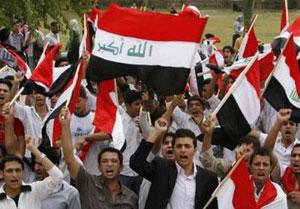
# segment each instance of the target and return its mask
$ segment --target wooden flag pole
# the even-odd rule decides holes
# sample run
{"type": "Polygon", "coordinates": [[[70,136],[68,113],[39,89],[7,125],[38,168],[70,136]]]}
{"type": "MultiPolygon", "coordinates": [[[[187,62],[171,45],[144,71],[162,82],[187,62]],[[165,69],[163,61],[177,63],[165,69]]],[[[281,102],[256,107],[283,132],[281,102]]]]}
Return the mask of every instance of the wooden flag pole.
{"type": "Polygon", "coordinates": [[[21,87],[20,89],[10,102],[9,105],[10,108],[15,102],[24,90],[24,87],[21,87]]]}
{"type": "Polygon", "coordinates": [[[228,174],[226,176],[220,183],[211,196],[211,197],[206,204],[203,209],[206,209],[211,203],[216,196],[219,191],[225,183],[230,177],[232,174],[240,164],[245,157],[245,155],[244,155],[238,159],[234,165],[230,170],[228,174]]]}
{"type": "Polygon", "coordinates": [[[257,61],[258,55],[259,53],[257,52],[253,57],[247,66],[238,77],[229,90],[219,104],[215,110],[213,111],[212,116],[212,117],[216,117],[217,114],[222,107],[225,103],[229,97],[239,86],[244,78],[245,78],[246,74],[249,70],[255,61],[256,59],[257,61]]]}
{"type": "Polygon", "coordinates": [[[197,76],[200,77],[205,75],[211,73],[211,71],[205,71],[207,72],[203,72],[197,73],[197,76]]]}

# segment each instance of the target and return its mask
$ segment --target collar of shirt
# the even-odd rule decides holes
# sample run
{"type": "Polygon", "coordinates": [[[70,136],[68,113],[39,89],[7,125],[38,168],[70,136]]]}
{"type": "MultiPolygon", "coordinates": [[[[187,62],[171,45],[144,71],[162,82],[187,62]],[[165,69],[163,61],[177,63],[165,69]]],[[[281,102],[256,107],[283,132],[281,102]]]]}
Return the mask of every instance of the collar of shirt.
{"type": "Polygon", "coordinates": [[[184,172],[184,170],[176,161],[175,163],[177,171],[178,174],[184,176],[189,179],[194,179],[196,178],[197,170],[195,163],[193,163],[193,174],[189,176],[186,176],[184,172]]]}
{"type": "MultiPolygon", "coordinates": [[[[110,195],[110,191],[106,183],[104,178],[102,177],[104,176],[96,176],[95,183],[96,187],[100,188],[101,190],[105,189],[110,195]]],[[[120,189],[117,195],[121,195],[123,194],[122,190],[123,192],[123,187],[121,183],[119,182],[120,189]]]]}
{"type": "Polygon", "coordinates": [[[300,142],[296,137],[295,139],[293,143],[292,143],[287,147],[284,146],[284,144],[282,140],[283,140],[283,138],[279,138],[277,141],[277,143],[280,143],[282,147],[287,148],[285,149],[291,148],[295,145],[299,143],[300,143],[300,142]]]}
{"type": "MultiPolygon", "coordinates": [[[[7,197],[6,193],[5,193],[4,189],[5,183],[0,189],[0,201],[6,199],[7,197]]],[[[32,190],[31,186],[29,185],[21,185],[21,194],[23,191],[23,193],[27,192],[31,192],[32,190]]]]}
{"type": "Polygon", "coordinates": [[[264,189],[264,187],[262,188],[258,194],[257,193],[257,188],[254,182],[253,181],[254,189],[254,194],[255,200],[257,203],[264,189]]]}

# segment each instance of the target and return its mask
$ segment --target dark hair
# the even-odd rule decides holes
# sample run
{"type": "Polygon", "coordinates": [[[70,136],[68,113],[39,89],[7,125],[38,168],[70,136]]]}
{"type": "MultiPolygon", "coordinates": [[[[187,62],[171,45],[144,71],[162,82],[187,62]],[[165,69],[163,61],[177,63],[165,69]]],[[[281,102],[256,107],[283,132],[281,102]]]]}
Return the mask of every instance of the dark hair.
{"type": "Polygon", "coordinates": [[[124,100],[125,103],[130,104],[131,104],[136,101],[140,99],[142,99],[141,94],[139,91],[133,90],[126,90],[128,91],[124,92],[123,96],[124,100]]]}
{"type": "Polygon", "coordinates": [[[0,144],[0,150],[2,153],[3,157],[7,155],[7,151],[4,144],[0,144]]]}
{"type": "Polygon", "coordinates": [[[205,36],[206,39],[213,38],[215,37],[215,35],[210,33],[206,33],[205,36]]]}
{"type": "Polygon", "coordinates": [[[12,84],[9,80],[0,78],[0,84],[4,84],[8,86],[9,90],[11,90],[12,86],[12,84]]]}
{"type": "Polygon", "coordinates": [[[300,147],[300,143],[298,143],[294,145],[292,149],[291,153],[293,153],[294,149],[300,147]]]}
{"type": "Polygon", "coordinates": [[[172,132],[168,132],[164,134],[162,139],[162,143],[164,143],[167,137],[171,137],[172,138],[172,142],[173,142],[175,134],[172,132]]]}
{"type": "Polygon", "coordinates": [[[252,144],[253,144],[253,149],[255,150],[261,147],[260,143],[258,139],[252,136],[247,136],[247,135],[243,137],[239,140],[239,141],[238,145],[247,144],[247,145],[252,144]]]}
{"type": "Polygon", "coordinates": [[[199,96],[195,95],[196,96],[192,96],[188,98],[187,102],[187,106],[189,106],[190,102],[193,101],[199,101],[204,109],[205,105],[205,103],[203,99],[199,96]]]}
{"type": "Polygon", "coordinates": [[[59,67],[62,62],[68,62],[69,64],[69,61],[67,57],[63,57],[61,56],[57,61],[56,59],[55,66],[55,67],[59,67]]]}
{"type": "Polygon", "coordinates": [[[22,168],[24,171],[24,163],[21,158],[15,155],[13,155],[9,154],[9,155],[4,156],[0,163],[0,170],[3,171],[4,171],[5,165],[5,163],[12,162],[14,161],[19,163],[19,165],[20,163],[22,168]]]}
{"type": "Polygon", "coordinates": [[[227,45],[223,47],[222,51],[224,52],[225,49],[228,49],[233,55],[235,52],[235,51],[232,46],[228,45],[227,45]]]}
{"type": "Polygon", "coordinates": [[[57,21],[52,21],[50,24],[50,26],[55,26],[59,24],[57,21]]]}
{"type": "Polygon", "coordinates": [[[182,137],[187,137],[192,139],[193,141],[194,146],[196,149],[197,145],[197,142],[195,134],[189,129],[185,129],[181,128],[179,130],[178,128],[173,137],[172,146],[174,147],[176,139],[182,137]]]}
{"type": "Polygon", "coordinates": [[[255,156],[259,155],[262,156],[268,156],[270,158],[270,162],[271,166],[272,166],[274,162],[273,163],[273,159],[270,152],[265,148],[263,147],[259,147],[258,149],[254,150],[253,154],[251,156],[249,162],[250,167],[252,163],[255,156]]]}
{"type": "Polygon", "coordinates": [[[107,152],[114,153],[116,153],[117,154],[121,165],[123,164],[123,156],[120,150],[117,149],[112,147],[106,147],[108,148],[104,148],[98,155],[98,159],[97,157],[98,161],[98,165],[99,164],[101,163],[102,155],[107,152]]]}

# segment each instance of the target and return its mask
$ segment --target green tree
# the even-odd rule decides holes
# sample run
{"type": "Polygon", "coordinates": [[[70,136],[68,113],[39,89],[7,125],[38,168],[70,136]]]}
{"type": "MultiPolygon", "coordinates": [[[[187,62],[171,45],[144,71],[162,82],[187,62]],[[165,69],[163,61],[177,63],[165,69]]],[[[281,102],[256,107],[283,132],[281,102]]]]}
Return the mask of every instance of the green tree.
{"type": "Polygon", "coordinates": [[[14,20],[19,20],[25,22],[30,25],[34,27],[39,26],[42,24],[47,27],[49,19],[55,20],[61,23],[67,21],[65,15],[65,11],[70,9],[80,14],[86,11],[86,9],[91,7],[91,6],[94,1],[88,0],[7,0],[3,1],[0,5],[0,26],[10,26],[14,20]]]}

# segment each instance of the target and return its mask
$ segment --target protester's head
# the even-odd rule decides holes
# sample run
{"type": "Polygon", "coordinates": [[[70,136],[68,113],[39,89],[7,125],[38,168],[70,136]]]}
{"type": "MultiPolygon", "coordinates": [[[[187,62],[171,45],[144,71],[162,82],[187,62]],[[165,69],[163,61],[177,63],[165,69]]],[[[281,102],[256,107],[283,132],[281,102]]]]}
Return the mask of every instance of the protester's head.
{"type": "Polygon", "coordinates": [[[51,32],[55,34],[59,33],[60,29],[60,26],[58,22],[54,21],[50,23],[50,28],[51,32]]]}
{"type": "Polygon", "coordinates": [[[51,108],[54,108],[56,103],[58,99],[61,94],[61,92],[59,92],[57,93],[52,96],[51,96],[50,100],[50,104],[51,108]]]}
{"type": "Polygon", "coordinates": [[[82,86],[81,86],[78,100],[75,107],[75,112],[78,116],[79,113],[79,115],[83,115],[87,113],[88,112],[87,105],[87,94],[85,88],[82,86]]]}
{"type": "Polygon", "coordinates": [[[170,133],[166,133],[163,137],[161,147],[161,153],[164,158],[170,160],[174,160],[174,155],[172,143],[174,138],[174,133],[168,132],[170,133]]]}
{"type": "Polygon", "coordinates": [[[123,158],[122,153],[118,150],[114,148],[110,147],[106,148],[105,148],[99,153],[98,158],[98,165],[99,170],[104,178],[109,180],[113,180],[117,178],[123,168],[123,158]]]}
{"type": "Polygon", "coordinates": [[[1,106],[8,102],[9,100],[10,95],[10,91],[12,87],[12,85],[10,81],[5,79],[0,79],[0,106],[1,106]]]}
{"type": "Polygon", "coordinates": [[[224,61],[227,65],[228,64],[232,62],[232,58],[234,54],[235,51],[234,50],[231,46],[227,45],[225,46],[224,46],[222,50],[224,59],[224,61]]]}
{"type": "Polygon", "coordinates": [[[255,137],[249,136],[245,136],[240,139],[237,150],[237,158],[241,157],[240,156],[245,154],[245,160],[248,162],[251,156],[256,149],[260,148],[260,143],[255,137]]]}
{"type": "Polygon", "coordinates": [[[38,91],[33,91],[32,97],[34,102],[35,106],[40,107],[46,105],[46,96],[37,92],[38,91]]]}
{"type": "Polygon", "coordinates": [[[204,100],[200,97],[198,96],[193,96],[189,98],[187,102],[188,110],[188,111],[192,116],[195,115],[202,115],[203,117],[203,113],[205,108],[204,104],[204,100]]]}
{"type": "MultiPolygon", "coordinates": [[[[42,162],[37,159],[38,158],[33,157],[34,165],[34,171],[36,175],[36,180],[41,181],[50,175],[48,173],[47,171],[42,164],[42,162]]],[[[58,166],[60,161],[59,157],[57,153],[54,149],[50,148],[46,149],[48,150],[43,150],[43,152],[52,163],[58,166]]]]}
{"type": "Polygon", "coordinates": [[[67,57],[60,56],[56,61],[55,63],[55,67],[64,67],[70,65],[69,61],[67,57]]]}
{"type": "Polygon", "coordinates": [[[22,183],[22,180],[24,172],[24,164],[21,158],[15,155],[6,155],[1,161],[0,165],[0,169],[3,174],[3,177],[6,188],[13,190],[17,190],[21,187],[22,183]]]}
{"type": "Polygon", "coordinates": [[[12,26],[11,31],[16,34],[18,34],[20,30],[21,24],[17,21],[15,21],[12,26]]]}
{"type": "Polygon", "coordinates": [[[297,123],[291,120],[288,120],[290,121],[284,123],[281,128],[280,133],[281,131],[282,139],[288,144],[290,144],[294,142],[295,141],[295,137],[297,130],[297,123]]]}
{"type": "Polygon", "coordinates": [[[0,27],[0,43],[5,43],[7,41],[10,34],[9,30],[7,29],[9,28],[4,27],[0,27]]]}
{"type": "Polygon", "coordinates": [[[295,146],[294,144],[293,150],[292,148],[290,160],[291,166],[292,169],[294,174],[296,175],[300,175],[300,144],[296,144],[295,146]]]}
{"type": "Polygon", "coordinates": [[[124,92],[123,96],[126,107],[127,113],[131,116],[129,117],[133,117],[133,118],[139,115],[140,110],[142,103],[142,98],[141,93],[135,90],[126,90],[128,91],[124,92]]]}
{"type": "Polygon", "coordinates": [[[271,170],[273,164],[271,154],[268,150],[262,147],[254,151],[254,152],[250,158],[249,164],[251,173],[255,184],[265,184],[266,181],[270,174],[271,170]]]}
{"type": "Polygon", "coordinates": [[[174,156],[175,161],[183,168],[185,168],[193,164],[193,161],[194,155],[196,151],[196,145],[197,143],[195,135],[191,130],[187,129],[179,129],[174,133],[174,138],[172,144],[173,144],[174,156]]]}

